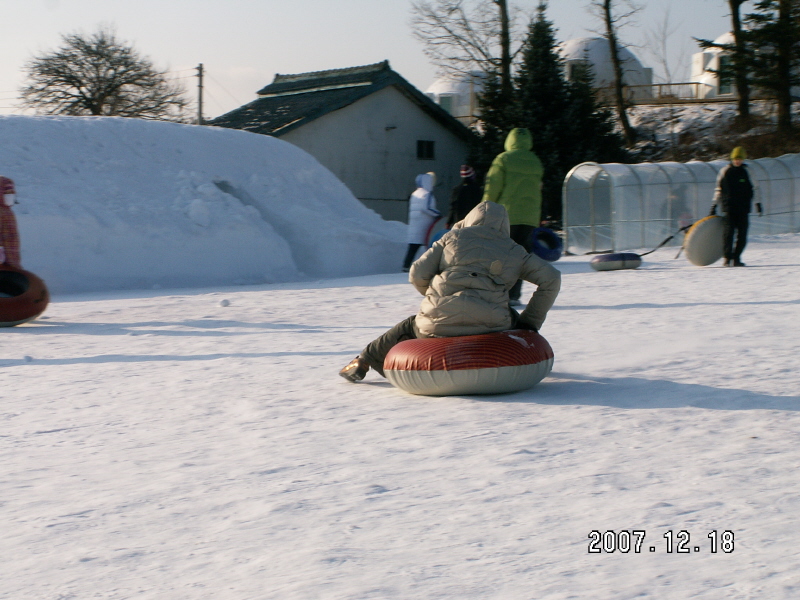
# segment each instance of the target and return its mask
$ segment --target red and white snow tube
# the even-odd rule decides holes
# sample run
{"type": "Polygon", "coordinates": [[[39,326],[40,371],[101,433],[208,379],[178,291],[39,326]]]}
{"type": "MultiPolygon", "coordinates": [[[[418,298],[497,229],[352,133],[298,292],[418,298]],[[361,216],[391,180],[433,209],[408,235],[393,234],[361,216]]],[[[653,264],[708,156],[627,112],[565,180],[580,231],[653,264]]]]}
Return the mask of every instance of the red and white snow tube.
{"type": "Polygon", "coordinates": [[[547,340],[537,333],[529,330],[510,330],[498,333],[444,338],[426,338],[403,341],[391,349],[384,362],[384,372],[391,384],[412,394],[436,396],[508,393],[527,389],[535,385],[551,372],[554,360],[554,354],[547,340]]]}
{"type": "Polygon", "coordinates": [[[33,273],[7,265],[0,265],[0,327],[9,327],[17,325],[33,320],[44,312],[49,302],[49,293],[43,281],[33,273]]]}

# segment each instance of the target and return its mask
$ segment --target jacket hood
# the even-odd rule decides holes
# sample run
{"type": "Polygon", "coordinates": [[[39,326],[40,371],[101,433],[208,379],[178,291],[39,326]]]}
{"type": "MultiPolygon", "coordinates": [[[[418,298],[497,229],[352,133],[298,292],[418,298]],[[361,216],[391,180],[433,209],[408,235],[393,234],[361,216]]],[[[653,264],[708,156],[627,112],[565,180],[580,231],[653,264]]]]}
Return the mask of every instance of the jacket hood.
{"type": "Polygon", "coordinates": [[[525,128],[515,128],[510,131],[505,141],[504,147],[506,151],[519,150],[526,150],[530,151],[532,147],[532,136],[529,130],[525,128]]]}
{"type": "Polygon", "coordinates": [[[421,188],[428,192],[432,192],[434,187],[434,179],[432,175],[428,173],[424,173],[426,174],[421,174],[416,177],[415,181],[417,188],[421,188]]]}
{"type": "Polygon", "coordinates": [[[463,222],[463,227],[484,226],[500,232],[507,236],[510,236],[510,227],[508,214],[506,208],[499,204],[489,201],[480,202],[480,203],[468,213],[463,222]]]}

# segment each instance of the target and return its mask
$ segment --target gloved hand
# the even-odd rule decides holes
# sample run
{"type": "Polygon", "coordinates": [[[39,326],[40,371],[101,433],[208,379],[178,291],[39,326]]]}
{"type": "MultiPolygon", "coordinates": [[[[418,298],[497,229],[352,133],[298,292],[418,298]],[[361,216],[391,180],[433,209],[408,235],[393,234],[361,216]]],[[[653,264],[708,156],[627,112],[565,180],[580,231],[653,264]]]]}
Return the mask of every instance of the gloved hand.
{"type": "Polygon", "coordinates": [[[713,204],[709,213],[709,216],[715,216],[717,213],[717,208],[716,204],[713,204]]]}
{"type": "Polygon", "coordinates": [[[755,204],[759,216],[763,216],[763,208],[761,203],[759,202],[755,204]]]}
{"type": "Polygon", "coordinates": [[[518,319],[515,326],[518,329],[528,330],[536,332],[538,331],[534,326],[526,322],[521,319],[518,319]]]}

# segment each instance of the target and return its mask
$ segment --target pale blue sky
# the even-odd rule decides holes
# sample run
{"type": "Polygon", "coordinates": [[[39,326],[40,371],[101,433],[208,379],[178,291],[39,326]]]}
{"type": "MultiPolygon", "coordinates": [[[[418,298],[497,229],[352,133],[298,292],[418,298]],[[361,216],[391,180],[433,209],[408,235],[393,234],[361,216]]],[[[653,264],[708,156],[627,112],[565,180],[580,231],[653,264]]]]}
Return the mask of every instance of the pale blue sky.
{"type": "MultiPolygon", "coordinates": [[[[410,31],[410,0],[0,0],[3,29],[0,45],[0,113],[20,112],[14,108],[18,89],[23,80],[22,67],[32,54],[58,47],[61,34],[77,31],[91,32],[101,24],[113,24],[120,38],[129,41],[160,68],[167,68],[184,77],[194,99],[197,80],[191,77],[197,64],[203,62],[208,75],[205,99],[206,117],[214,117],[254,99],[256,91],[271,81],[275,73],[295,73],[367,64],[388,59],[395,70],[424,91],[436,77],[436,70],[428,61],[410,31]]],[[[670,55],[674,63],[683,43],[686,62],[696,49],[691,36],[715,38],[730,28],[726,0],[640,0],[646,7],[637,17],[640,26],[623,30],[624,42],[642,46],[647,31],[654,28],[670,5],[672,24],[680,29],[673,37],[670,55]]],[[[558,28],[559,40],[588,36],[599,25],[586,9],[589,0],[551,0],[548,15],[558,28]]],[[[633,47],[634,53],[647,65],[659,69],[645,47],[633,47]]],[[[539,0],[518,0],[513,4],[531,14],[539,0]]]]}

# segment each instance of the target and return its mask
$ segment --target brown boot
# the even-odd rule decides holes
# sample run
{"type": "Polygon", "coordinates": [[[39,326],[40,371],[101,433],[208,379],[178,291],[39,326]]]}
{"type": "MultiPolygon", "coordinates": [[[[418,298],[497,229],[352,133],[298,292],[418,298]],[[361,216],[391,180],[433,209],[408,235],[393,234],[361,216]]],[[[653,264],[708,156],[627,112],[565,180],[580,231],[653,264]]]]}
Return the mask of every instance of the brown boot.
{"type": "Polygon", "coordinates": [[[370,368],[368,364],[359,356],[357,356],[346,366],[339,372],[339,375],[351,382],[357,382],[363,380],[370,368]]]}

